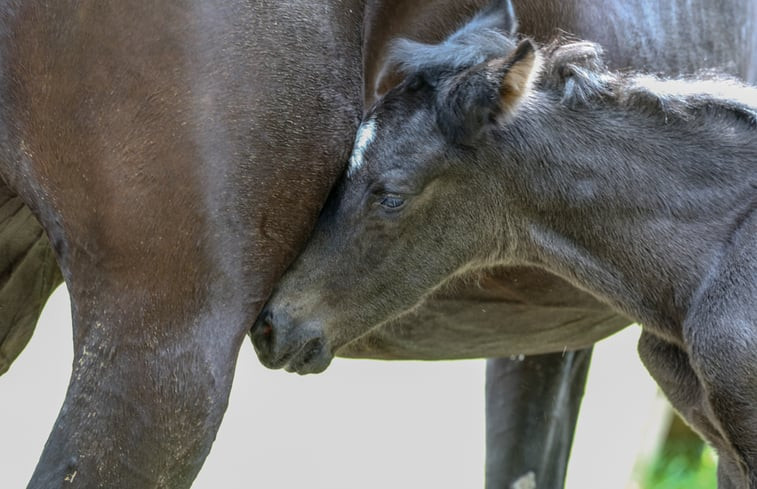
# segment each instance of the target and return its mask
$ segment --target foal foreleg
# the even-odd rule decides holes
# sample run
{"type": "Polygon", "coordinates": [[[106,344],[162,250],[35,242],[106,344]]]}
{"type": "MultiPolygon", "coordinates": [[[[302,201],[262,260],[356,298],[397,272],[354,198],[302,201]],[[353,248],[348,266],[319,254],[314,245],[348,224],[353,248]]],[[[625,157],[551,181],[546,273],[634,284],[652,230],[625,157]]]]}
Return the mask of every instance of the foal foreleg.
{"type": "Polygon", "coordinates": [[[757,489],[757,213],[752,213],[732,237],[729,247],[721,258],[716,269],[701,290],[684,325],[684,338],[689,351],[691,364],[702,384],[708,408],[714,423],[724,439],[724,446],[719,449],[726,454],[723,458],[733,460],[729,467],[724,465],[719,468],[720,479],[742,480],[740,487],[757,489]]]}
{"type": "MultiPolygon", "coordinates": [[[[650,374],[658,384],[672,405],[686,422],[711,444],[719,448],[725,446],[725,439],[712,420],[706,405],[706,398],[700,381],[691,366],[688,354],[681,348],[644,330],[639,341],[638,349],[640,357],[650,374]]],[[[719,489],[740,489],[740,485],[732,480],[728,474],[733,473],[731,469],[734,465],[731,455],[720,450],[721,456],[719,462],[719,489]]]]}
{"type": "Polygon", "coordinates": [[[564,486],[567,464],[592,351],[589,349],[572,352],[530,356],[522,360],[505,358],[488,360],[486,386],[486,489],[505,489],[527,487],[531,478],[538,488],[560,488],[564,486]]]}

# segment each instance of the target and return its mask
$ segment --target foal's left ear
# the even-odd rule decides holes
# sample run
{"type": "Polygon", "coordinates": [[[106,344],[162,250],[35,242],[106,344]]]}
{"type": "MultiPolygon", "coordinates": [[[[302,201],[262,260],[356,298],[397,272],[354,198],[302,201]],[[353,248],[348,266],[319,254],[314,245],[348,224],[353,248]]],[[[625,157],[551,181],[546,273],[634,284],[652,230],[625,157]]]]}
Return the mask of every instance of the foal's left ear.
{"type": "Polygon", "coordinates": [[[536,48],[531,40],[526,39],[520,42],[511,56],[504,59],[496,59],[488,63],[494,80],[499,80],[499,103],[498,112],[505,114],[514,112],[530,89],[532,80],[537,70],[537,53],[536,48]]]}
{"type": "Polygon", "coordinates": [[[504,58],[498,58],[484,62],[465,71],[454,78],[440,100],[440,127],[453,142],[468,145],[475,145],[476,141],[488,126],[496,123],[502,117],[514,114],[530,90],[532,81],[538,71],[538,53],[532,41],[527,39],[520,42],[512,54],[504,58]]]}

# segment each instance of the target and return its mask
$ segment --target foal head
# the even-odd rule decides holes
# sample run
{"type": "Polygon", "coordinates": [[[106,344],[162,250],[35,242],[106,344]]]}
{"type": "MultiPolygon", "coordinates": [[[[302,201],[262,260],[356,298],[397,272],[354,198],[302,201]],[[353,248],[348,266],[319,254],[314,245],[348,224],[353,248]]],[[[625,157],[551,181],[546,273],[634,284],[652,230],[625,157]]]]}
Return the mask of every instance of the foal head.
{"type": "Polygon", "coordinates": [[[485,171],[478,171],[493,134],[504,121],[515,119],[519,110],[528,103],[531,86],[540,69],[540,55],[531,40],[516,41],[513,10],[489,8],[439,45],[426,45],[407,40],[396,42],[393,59],[408,76],[371,108],[359,130],[347,172],[331,196],[305,251],[284,277],[253,331],[253,341],[264,364],[305,373],[325,369],[336,350],[374,327],[405,312],[453,275],[490,263],[493,257],[502,257],[503,235],[507,236],[507,221],[476,197],[497,185],[485,171]]]}

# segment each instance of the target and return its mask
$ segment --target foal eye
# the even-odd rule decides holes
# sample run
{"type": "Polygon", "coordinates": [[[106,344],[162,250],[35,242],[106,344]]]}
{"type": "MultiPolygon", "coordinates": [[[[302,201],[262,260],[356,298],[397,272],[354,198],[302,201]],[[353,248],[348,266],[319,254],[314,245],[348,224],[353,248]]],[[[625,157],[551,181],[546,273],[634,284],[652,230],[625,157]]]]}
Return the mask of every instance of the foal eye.
{"type": "Polygon", "coordinates": [[[385,208],[390,210],[394,210],[398,209],[404,205],[405,201],[404,199],[398,196],[394,195],[384,195],[378,204],[385,208]]]}

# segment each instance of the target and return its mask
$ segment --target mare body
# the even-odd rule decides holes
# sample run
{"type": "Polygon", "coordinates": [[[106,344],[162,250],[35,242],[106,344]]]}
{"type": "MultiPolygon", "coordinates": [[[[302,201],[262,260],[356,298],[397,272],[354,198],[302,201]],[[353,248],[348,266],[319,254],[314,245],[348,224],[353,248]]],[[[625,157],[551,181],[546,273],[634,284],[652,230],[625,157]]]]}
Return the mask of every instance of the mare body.
{"type": "MultiPolygon", "coordinates": [[[[391,87],[392,74],[385,65],[387,43],[398,33],[430,41],[451,31],[483,2],[296,2],[178,1],[158,3],[131,0],[115,2],[3,2],[0,6],[0,247],[0,371],[5,371],[29,339],[45,299],[64,278],[71,293],[75,358],[69,390],[30,487],[188,487],[207,454],[224,410],[239,344],[278,277],[301,246],[333,181],[344,166],[363,106],[361,91],[370,102],[379,86],[391,87]]],[[[508,328],[513,341],[529,328],[552,330],[567,322],[626,324],[602,304],[558,278],[531,268],[520,271],[517,282],[501,270],[481,280],[488,286],[448,292],[402,323],[388,325],[343,352],[350,355],[383,358],[450,358],[508,354],[508,348],[490,346],[508,328]],[[463,321],[491,330],[478,336],[450,327],[463,321]],[[496,309],[495,317],[479,312],[482,299],[496,309]]],[[[516,2],[524,30],[545,39],[556,27],[607,43],[616,40],[619,63],[634,62],[635,47],[622,41],[630,38],[661,54],[650,60],[662,72],[715,65],[743,75],[754,24],[750,0],[717,7],[705,2],[676,2],[650,10],[641,3],[614,2],[601,8],[603,23],[595,22],[600,9],[588,2],[516,2]],[[686,39],[686,50],[663,49],[686,39]],[[664,20],[665,32],[654,29],[664,20]]],[[[564,430],[560,451],[566,456],[573,427],[570,422],[520,424],[518,414],[549,403],[537,395],[514,399],[504,395],[495,414],[508,420],[493,424],[509,433],[499,455],[530,460],[549,451],[540,443],[518,444],[517,430],[524,439],[555,438],[550,429],[564,430]]],[[[584,364],[553,355],[542,360],[500,363],[508,368],[500,386],[536,375],[542,385],[561,386],[562,374],[584,364]]],[[[494,469],[521,471],[534,465],[496,463],[494,469]]],[[[575,408],[583,382],[578,374],[574,399],[575,408]]]]}
{"type": "MultiPolygon", "coordinates": [[[[8,270],[28,294],[44,298],[61,279],[51,269],[54,255],[72,298],[74,353],[72,377],[64,404],[29,487],[112,487],[189,488],[209,450],[226,406],[238,350],[270,289],[304,239],[346,157],[361,111],[361,50],[362,2],[139,1],[63,1],[2,2],[0,20],[2,27],[0,174],[7,200],[25,214],[24,227],[36,229],[29,237],[17,231],[3,239],[23,238],[41,259],[35,264],[24,265],[33,255],[20,251],[8,270]]],[[[24,314],[0,313],[15,328],[31,328],[42,304],[7,301],[24,314]]]]}
{"type": "MultiPolygon", "coordinates": [[[[719,481],[721,488],[757,488],[757,353],[757,255],[757,91],[721,80],[699,84],[621,77],[603,69],[597,46],[590,43],[557,44],[549,48],[542,71],[530,40],[513,47],[514,22],[489,8],[438,47],[407,41],[397,44],[398,62],[410,76],[376,103],[359,130],[349,169],[320,219],[309,245],[286,275],[268,305],[254,336],[262,361],[302,372],[321,371],[339,349],[420,301],[451,278],[497,264],[540,267],[585,290],[622,315],[645,324],[639,350],[643,360],[678,410],[720,452],[719,481]],[[468,49],[467,37],[494,32],[499,55],[468,49]],[[728,97],[712,95],[715,88],[734,93],[728,97]],[[532,90],[531,77],[542,78],[532,90]]],[[[595,341],[595,330],[567,327],[564,341],[595,341]]]]}

